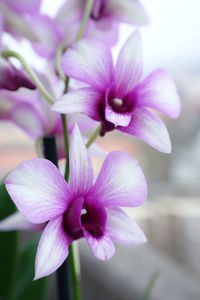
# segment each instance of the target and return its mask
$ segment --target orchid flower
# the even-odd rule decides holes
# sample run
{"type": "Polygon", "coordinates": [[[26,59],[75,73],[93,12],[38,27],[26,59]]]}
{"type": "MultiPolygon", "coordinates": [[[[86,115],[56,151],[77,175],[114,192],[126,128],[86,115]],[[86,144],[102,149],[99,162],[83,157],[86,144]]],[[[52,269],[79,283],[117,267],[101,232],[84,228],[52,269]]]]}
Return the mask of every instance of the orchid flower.
{"type": "MultiPolygon", "coordinates": [[[[21,213],[30,223],[43,226],[46,225],[39,242],[36,256],[35,273],[35,279],[41,278],[50,274],[57,270],[62,264],[68,255],[68,247],[73,241],[83,237],[86,239],[92,252],[98,259],[107,260],[114,254],[115,250],[113,242],[129,244],[137,244],[145,242],[146,239],[142,231],[134,221],[126,215],[120,207],[137,207],[144,203],[146,196],[146,183],[144,175],[137,162],[130,154],[119,151],[112,152],[106,157],[99,175],[93,184],[93,173],[91,161],[77,125],[75,125],[72,135],[70,146],[70,178],[68,184],[56,166],[46,159],[33,159],[23,163],[10,173],[5,182],[7,190],[18,209],[21,213]]],[[[0,229],[5,230],[5,224],[0,223],[0,229]]],[[[14,229],[12,223],[8,227],[14,229]]]]}
{"type": "MultiPolygon", "coordinates": [[[[87,29],[85,33],[85,37],[94,37],[102,40],[109,45],[114,45],[117,41],[118,37],[118,33],[119,23],[122,22],[135,25],[144,25],[148,23],[148,18],[146,13],[140,2],[137,0],[95,0],[93,6],[91,14],[87,24],[87,29]]],[[[58,24],[59,24],[64,28],[62,29],[68,28],[69,23],[74,24],[75,28],[79,28],[83,15],[86,0],[66,0],[57,15],[56,19],[58,24]]],[[[66,36],[65,32],[63,35],[66,36]]]]}
{"type": "MultiPolygon", "coordinates": [[[[27,88],[35,88],[33,84],[26,78],[24,74],[17,70],[16,70],[5,61],[0,59],[0,63],[2,67],[0,65],[0,120],[10,121],[20,128],[32,139],[36,142],[40,141],[42,137],[49,135],[54,135],[56,138],[56,142],[59,159],[65,158],[65,149],[62,123],[60,114],[51,111],[51,105],[43,98],[38,90],[31,90],[27,88]],[[26,88],[19,88],[20,84],[26,88]]],[[[67,117],[68,121],[68,134],[71,135],[75,123],[77,123],[85,136],[85,143],[87,140],[87,135],[91,133],[96,127],[98,123],[86,117],[83,117],[79,115],[70,116],[70,115],[67,117]]],[[[56,89],[52,89],[52,86],[58,85],[58,81],[54,82],[50,82],[48,78],[42,74],[39,74],[40,79],[55,100],[62,93],[56,89]]],[[[96,144],[92,144],[90,151],[91,155],[100,156],[105,155],[105,151],[96,144]]],[[[42,140],[39,145],[42,150],[42,140]]]]}
{"type": "MultiPolygon", "coordinates": [[[[78,33],[81,23],[83,17],[86,0],[67,0],[61,7],[56,17],[52,18],[39,14],[32,19],[29,24],[33,31],[32,35],[36,37],[31,42],[34,49],[39,55],[50,59],[55,56],[58,43],[59,44],[63,44],[67,46],[74,42],[78,33]]],[[[95,0],[91,14],[91,15],[87,23],[87,27],[84,36],[87,37],[93,37],[102,40],[112,47],[117,41],[120,21],[135,25],[143,25],[148,23],[148,19],[147,14],[138,0],[95,0]]]]}
{"type": "Polygon", "coordinates": [[[116,65],[114,66],[110,49],[99,41],[90,39],[84,39],[71,46],[65,53],[62,60],[62,68],[66,75],[81,81],[85,83],[85,87],[69,93],[63,96],[57,103],[53,105],[52,109],[61,113],[72,114],[76,112],[84,113],[94,120],[101,122],[102,126],[102,135],[109,131],[116,129],[120,131],[137,137],[154,147],[159,151],[169,153],[171,150],[171,144],[168,132],[164,124],[159,117],[152,112],[153,109],[163,113],[170,117],[174,118],[178,117],[180,110],[180,103],[174,82],[170,75],[162,69],[157,69],[144,79],[142,80],[142,75],[143,67],[142,60],[141,37],[136,30],[129,38],[120,51],[116,65]]]}
{"type": "Polygon", "coordinates": [[[41,0],[23,0],[18,1],[14,0],[1,0],[0,3],[0,9],[3,27],[4,31],[6,31],[18,37],[26,37],[30,39],[35,40],[36,38],[32,30],[29,26],[28,23],[29,25],[28,19],[31,17],[35,16],[40,13],[39,12],[41,3],[41,0]]]}
{"type": "Polygon", "coordinates": [[[35,86],[26,76],[21,70],[19,70],[12,65],[7,61],[4,59],[0,57],[0,91],[3,89],[13,91],[15,91],[21,87],[24,87],[32,90],[36,88],[35,86]]]}

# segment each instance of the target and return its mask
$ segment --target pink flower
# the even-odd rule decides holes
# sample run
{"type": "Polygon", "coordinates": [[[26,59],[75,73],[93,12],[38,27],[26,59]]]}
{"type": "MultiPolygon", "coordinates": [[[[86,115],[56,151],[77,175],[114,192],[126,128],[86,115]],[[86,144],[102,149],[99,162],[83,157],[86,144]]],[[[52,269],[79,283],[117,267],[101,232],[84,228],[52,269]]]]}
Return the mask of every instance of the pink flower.
{"type": "Polygon", "coordinates": [[[33,90],[36,88],[35,86],[27,77],[23,72],[17,69],[12,65],[4,59],[0,57],[0,91],[4,89],[6,90],[15,91],[21,87],[24,87],[33,90]]]}
{"type": "Polygon", "coordinates": [[[93,181],[93,172],[91,162],[77,126],[73,130],[70,147],[70,179],[68,185],[59,171],[50,161],[43,159],[34,159],[23,163],[13,171],[9,175],[6,180],[6,187],[11,197],[19,210],[31,224],[40,224],[44,227],[44,223],[48,222],[43,232],[39,243],[36,257],[35,274],[35,279],[51,274],[61,266],[68,254],[68,245],[81,237],[85,237],[93,253],[98,259],[107,260],[114,254],[115,250],[113,241],[127,244],[131,243],[138,244],[146,241],[144,234],[138,226],[122,211],[120,207],[135,207],[143,204],[146,197],[146,184],[144,176],[136,160],[127,153],[116,151],[109,154],[105,160],[99,175],[94,184],[93,181]]]}
{"type": "MultiPolygon", "coordinates": [[[[85,33],[85,37],[89,37],[96,38],[102,40],[108,44],[108,45],[112,45],[116,43],[118,38],[118,31],[119,23],[122,22],[135,25],[144,25],[148,23],[148,18],[146,13],[144,9],[138,0],[95,0],[93,6],[91,14],[87,24],[87,28],[85,33]]],[[[82,19],[84,10],[86,4],[86,0],[66,0],[58,13],[56,18],[58,23],[65,29],[65,28],[69,27],[69,23],[74,24],[73,27],[77,27],[77,31],[80,26],[80,23],[82,19]]],[[[62,34],[65,36],[68,32],[62,34]]]]}
{"type": "Polygon", "coordinates": [[[52,109],[61,113],[71,113],[79,112],[87,114],[91,118],[102,123],[102,136],[105,132],[117,129],[123,132],[137,137],[154,147],[160,151],[168,153],[171,151],[171,144],[167,129],[161,119],[153,113],[151,109],[157,110],[173,118],[179,117],[180,109],[180,103],[173,80],[167,72],[161,69],[157,69],[143,80],[141,79],[143,68],[142,59],[141,38],[137,30],[127,41],[121,50],[116,65],[114,66],[110,49],[105,45],[98,41],[87,39],[79,41],[70,47],[65,53],[62,60],[62,67],[66,75],[81,81],[87,85],[83,88],[69,93],[65,95],[54,105],[52,109]]]}
{"type": "Polygon", "coordinates": [[[18,37],[19,36],[25,36],[34,39],[32,30],[29,28],[28,23],[29,25],[28,20],[29,18],[34,16],[39,13],[41,2],[41,0],[28,0],[24,1],[8,0],[1,0],[0,3],[0,9],[2,20],[3,29],[8,32],[18,37]]]}

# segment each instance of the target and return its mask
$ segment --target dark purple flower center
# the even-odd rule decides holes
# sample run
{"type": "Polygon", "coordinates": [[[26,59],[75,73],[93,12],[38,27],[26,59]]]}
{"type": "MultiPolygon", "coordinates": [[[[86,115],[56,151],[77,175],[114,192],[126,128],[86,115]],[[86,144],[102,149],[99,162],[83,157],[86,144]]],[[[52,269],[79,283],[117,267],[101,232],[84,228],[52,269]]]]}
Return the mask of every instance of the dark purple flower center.
{"type": "Polygon", "coordinates": [[[95,0],[93,6],[93,8],[91,14],[91,18],[96,21],[100,20],[101,18],[104,14],[106,5],[105,2],[107,1],[103,0],[95,0]]]}
{"type": "Polygon", "coordinates": [[[66,231],[68,235],[69,235],[74,239],[78,239],[84,236],[83,231],[86,230],[93,236],[97,238],[102,237],[105,231],[106,219],[106,212],[104,208],[101,204],[96,201],[88,201],[83,198],[76,198],[78,199],[73,199],[70,206],[65,213],[63,219],[63,224],[66,231]]]}

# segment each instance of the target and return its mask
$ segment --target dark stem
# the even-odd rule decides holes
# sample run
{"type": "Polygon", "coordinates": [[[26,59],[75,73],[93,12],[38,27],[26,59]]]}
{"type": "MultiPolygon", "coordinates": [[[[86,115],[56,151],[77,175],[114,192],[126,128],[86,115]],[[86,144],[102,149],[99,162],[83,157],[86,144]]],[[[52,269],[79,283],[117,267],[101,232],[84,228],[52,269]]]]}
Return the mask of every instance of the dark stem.
{"type": "MultiPolygon", "coordinates": [[[[70,284],[69,271],[69,267],[68,258],[63,264],[57,271],[56,273],[57,277],[57,284],[58,300],[70,300],[70,284]]],[[[57,152],[56,148],[56,144],[55,137],[53,136],[47,136],[43,138],[43,143],[44,157],[49,160],[55,165],[58,166],[57,152]]]]}

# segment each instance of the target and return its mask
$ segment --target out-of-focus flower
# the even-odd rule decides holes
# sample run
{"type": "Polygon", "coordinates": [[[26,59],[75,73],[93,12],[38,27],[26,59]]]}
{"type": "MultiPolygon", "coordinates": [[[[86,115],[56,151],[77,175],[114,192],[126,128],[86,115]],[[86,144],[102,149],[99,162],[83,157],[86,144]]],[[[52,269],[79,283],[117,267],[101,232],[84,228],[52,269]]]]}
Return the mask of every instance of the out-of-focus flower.
{"type": "MultiPolygon", "coordinates": [[[[59,43],[67,46],[74,42],[80,27],[86,3],[86,0],[66,0],[55,18],[52,18],[39,14],[31,20],[30,25],[33,31],[33,36],[37,37],[32,42],[33,47],[40,56],[51,58],[55,56],[56,50],[59,43]]],[[[85,37],[90,37],[102,40],[111,46],[117,42],[118,36],[119,23],[124,22],[135,25],[143,25],[147,23],[148,19],[145,11],[139,1],[135,0],[95,0],[91,14],[87,24],[86,30],[84,34],[85,37]]]]}
{"type": "Polygon", "coordinates": [[[36,88],[35,86],[27,77],[23,72],[17,69],[12,65],[4,59],[0,57],[0,91],[3,89],[13,91],[15,91],[21,87],[25,87],[25,88],[33,90],[36,88]]]}
{"type": "Polygon", "coordinates": [[[145,242],[146,238],[140,228],[118,207],[135,207],[144,203],[146,196],[146,184],[144,176],[136,160],[127,153],[118,151],[111,152],[105,160],[100,173],[93,185],[93,172],[91,162],[86,148],[80,134],[78,127],[76,126],[73,131],[70,146],[70,179],[68,185],[59,171],[50,161],[43,159],[34,159],[23,163],[13,171],[9,175],[6,180],[6,187],[11,197],[19,210],[26,218],[29,222],[43,226],[45,222],[48,222],[41,237],[38,248],[36,258],[36,262],[35,279],[51,274],[61,266],[68,254],[68,245],[81,237],[85,237],[94,255],[98,258],[104,260],[108,260],[115,252],[113,241],[126,244],[133,243],[137,244],[145,242]]]}
{"type": "Polygon", "coordinates": [[[78,112],[84,113],[94,120],[102,122],[102,136],[105,132],[117,129],[123,132],[137,137],[154,147],[160,151],[168,153],[171,151],[171,144],[167,129],[161,119],[152,112],[153,108],[173,118],[179,117],[180,109],[180,101],[176,91],[176,87],[173,80],[167,72],[161,69],[157,69],[142,81],[141,79],[143,70],[141,40],[140,34],[136,31],[127,41],[122,48],[115,66],[113,64],[112,55],[110,50],[107,46],[96,40],[89,39],[81,40],[70,47],[65,53],[62,60],[62,68],[66,75],[86,83],[86,87],[81,89],[76,90],[65,95],[53,106],[53,110],[68,114],[78,112]]]}
{"type": "Polygon", "coordinates": [[[36,38],[32,29],[29,25],[29,19],[38,14],[39,14],[40,7],[41,3],[41,0],[25,0],[21,1],[11,0],[1,0],[0,3],[0,8],[2,23],[4,31],[6,31],[18,37],[26,37],[32,40],[38,39],[36,38]]]}
{"type": "MultiPolygon", "coordinates": [[[[31,86],[31,82],[23,80],[27,78],[17,70],[13,68],[5,62],[5,70],[7,71],[7,66],[9,72],[6,73],[0,67],[0,120],[9,121],[13,123],[23,130],[27,135],[37,143],[41,150],[43,147],[41,138],[48,135],[54,135],[56,139],[57,150],[59,159],[65,158],[65,148],[62,123],[60,114],[56,112],[51,111],[51,106],[42,96],[38,90],[31,90],[27,88],[20,88],[14,92],[10,90],[20,87],[21,82],[27,87],[31,86]],[[9,76],[5,77],[7,73],[9,76]]],[[[78,115],[72,116],[70,115],[67,117],[68,121],[68,132],[70,136],[74,125],[77,122],[81,130],[85,134],[85,138],[87,142],[86,136],[92,132],[98,124],[87,117],[83,118],[78,115]]],[[[46,76],[39,74],[40,79],[55,101],[61,95],[61,91],[52,88],[52,86],[57,86],[58,82],[57,79],[50,81],[46,76]]],[[[98,145],[93,144],[90,150],[92,155],[105,155],[105,152],[98,145]]]]}
{"type": "MultiPolygon", "coordinates": [[[[116,43],[118,38],[118,28],[120,22],[125,22],[129,24],[138,25],[144,25],[148,23],[148,18],[146,13],[140,2],[137,0],[95,0],[93,6],[92,12],[88,21],[86,30],[85,37],[94,37],[102,40],[108,44],[112,45],[116,43]]],[[[80,23],[82,19],[84,10],[86,4],[86,0],[66,0],[58,13],[56,18],[58,23],[62,26],[63,30],[63,36],[66,36],[67,32],[66,28],[68,28],[69,24],[74,24],[77,29],[80,27],[80,23]]]]}

